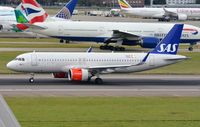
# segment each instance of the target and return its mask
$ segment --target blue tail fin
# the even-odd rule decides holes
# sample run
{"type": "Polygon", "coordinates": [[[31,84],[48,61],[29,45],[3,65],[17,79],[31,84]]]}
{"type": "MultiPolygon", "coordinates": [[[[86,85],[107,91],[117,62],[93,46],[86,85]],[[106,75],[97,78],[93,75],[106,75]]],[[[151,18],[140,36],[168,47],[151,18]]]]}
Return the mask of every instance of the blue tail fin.
{"type": "Polygon", "coordinates": [[[182,24],[176,24],[169,32],[161,42],[157,45],[155,49],[154,49],[149,53],[164,54],[170,54],[174,55],[177,54],[178,49],[180,40],[182,34],[183,28],[184,25],[182,24]]]}
{"type": "Polygon", "coordinates": [[[55,16],[55,17],[65,19],[70,19],[73,14],[73,12],[75,8],[78,1],[79,0],[71,0],[58,12],[55,16]]]}

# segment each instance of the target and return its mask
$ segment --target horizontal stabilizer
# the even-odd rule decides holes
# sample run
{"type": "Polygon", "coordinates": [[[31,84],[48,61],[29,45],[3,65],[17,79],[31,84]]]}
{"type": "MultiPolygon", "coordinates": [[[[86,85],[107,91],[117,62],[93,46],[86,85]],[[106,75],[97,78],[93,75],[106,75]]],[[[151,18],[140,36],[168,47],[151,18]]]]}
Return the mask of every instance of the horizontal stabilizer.
{"type": "Polygon", "coordinates": [[[165,59],[165,61],[179,61],[180,59],[180,61],[184,60],[191,59],[190,57],[185,57],[181,58],[175,58],[165,59]]]}
{"type": "Polygon", "coordinates": [[[41,30],[48,29],[46,27],[42,27],[37,25],[29,24],[29,28],[35,30],[41,30]]]}

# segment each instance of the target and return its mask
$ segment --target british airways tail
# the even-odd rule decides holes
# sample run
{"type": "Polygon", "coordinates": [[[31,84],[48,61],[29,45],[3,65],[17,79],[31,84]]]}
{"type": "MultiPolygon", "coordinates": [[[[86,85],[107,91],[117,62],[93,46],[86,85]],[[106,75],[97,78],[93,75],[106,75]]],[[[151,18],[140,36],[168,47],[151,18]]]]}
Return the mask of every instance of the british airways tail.
{"type": "Polygon", "coordinates": [[[118,0],[118,2],[120,6],[121,9],[133,8],[128,4],[129,3],[125,0],[118,0]]]}
{"type": "Polygon", "coordinates": [[[78,0],[71,0],[58,12],[55,16],[55,17],[65,19],[70,19],[72,17],[73,13],[74,10],[77,4],[78,0]]]}
{"type": "Polygon", "coordinates": [[[43,22],[47,19],[48,15],[45,11],[36,0],[22,0],[22,3],[28,19],[29,19],[29,23],[32,24],[34,24],[36,22],[43,22]]]}
{"type": "Polygon", "coordinates": [[[174,25],[174,26],[165,37],[164,39],[160,41],[160,43],[149,53],[160,54],[167,54],[176,55],[179,47],[180,39],[182,34],[183,28],[184,25],[182,24],[178,24],[174,25]]]}

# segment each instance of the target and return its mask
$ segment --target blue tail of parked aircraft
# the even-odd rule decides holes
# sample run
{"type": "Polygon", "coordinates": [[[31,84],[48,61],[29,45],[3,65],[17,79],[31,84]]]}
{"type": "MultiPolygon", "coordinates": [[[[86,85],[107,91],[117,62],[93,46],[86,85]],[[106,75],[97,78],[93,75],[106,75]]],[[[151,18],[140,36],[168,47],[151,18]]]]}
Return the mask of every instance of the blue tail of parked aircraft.
{"type": "Polygon", "coordinates": [[[55,17],[65,19],[70,19],[73,14],[73,12],[77,4],[78,0],[71,0],[55,15],[55,17]]]}
{"type": "Polygon", "coordinates": [[[161,42],[157,45],[155,49],[154,49],[149,53],[164,54],[170,54],[174,55],[177,54],[178,49],[180,41],[181,35],[182,35],[183,27],[185,25],[181,24],[176,24],[169,32],[161,42]]]}

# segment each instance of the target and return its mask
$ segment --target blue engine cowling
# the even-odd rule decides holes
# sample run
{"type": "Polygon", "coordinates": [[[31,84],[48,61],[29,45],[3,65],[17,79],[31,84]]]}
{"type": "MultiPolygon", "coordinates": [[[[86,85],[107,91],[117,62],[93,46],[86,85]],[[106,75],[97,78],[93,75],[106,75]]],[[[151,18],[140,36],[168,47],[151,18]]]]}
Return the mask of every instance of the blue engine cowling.
{"type": "Polygon", "coordinates": [[[160,39],[153,37],[144,37],[143,39],[142,37],[141,44],[140,42],[141,47],[146,48],[155,48],[160,41],[160,39]]]}

